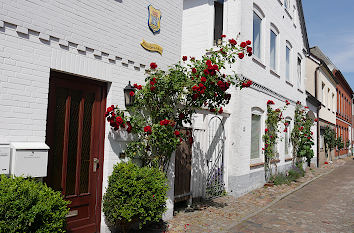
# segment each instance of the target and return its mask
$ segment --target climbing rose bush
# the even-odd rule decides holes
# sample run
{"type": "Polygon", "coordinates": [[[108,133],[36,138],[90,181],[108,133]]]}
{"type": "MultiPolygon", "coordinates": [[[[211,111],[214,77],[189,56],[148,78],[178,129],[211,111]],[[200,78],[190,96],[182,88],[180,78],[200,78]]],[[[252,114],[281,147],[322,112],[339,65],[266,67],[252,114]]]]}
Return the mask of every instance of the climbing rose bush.
{"type": "MultiPolygon", "coordinates": [[[[274,109],[273,106],[275,104],[273,100],[267,100],[267,116],[265,124],[266,126],[265,131],[263,136],[264,148],[261,149],[264,151],[265,159],[265,177],[268,182],[272,176],[273,169],[271,167],[272,162],[276,157],[276,146],[277,142],[281,139],[279,136],[281,123],[285,123],[284,121],[283,112],[290,103],[286,100],[284,107],[274,109]]],[[[274,162],[275,169],[275,173],[277,173],[277,166],[274,162]]]]}
{"type": "Polygon", "coordinates": [[[113,130],[125,130],[134,135],[134,141],[129,143],[125,152],[129,158],[138,158],[142,161],[144,166],[156,166],[165,172],[168,166],[171,155],[178,145],[183,141],[193,142],[193,135],[184,135],[179,130],[183,125],[192,123],[192,115],[199,109],[204,108],[215,114],[222,114],[224,106],[230,102],[231,95],[228,91],[231,87],[246,88],[252,86],[252,81],[239,79],[235,74],[225,74],[226,65],[230,66],[238,60],[244,59],[245,55],[252,56],[251,41],[241,42],[239,46],[237,41],[231,37],[227,42],[226,36],[223,36],[223,42],[214,49],[207,50],[206,54],[200,59],[192,57],[183,56],[181,61],[165,70],[159,69],[158,64],[152,62],[146,73],[145,84],[134,83],[135,91],[135,102],[133,106],[128,108],[129,114],[125,114],[116,106],[109,107],[105,115],[113,130]]]}

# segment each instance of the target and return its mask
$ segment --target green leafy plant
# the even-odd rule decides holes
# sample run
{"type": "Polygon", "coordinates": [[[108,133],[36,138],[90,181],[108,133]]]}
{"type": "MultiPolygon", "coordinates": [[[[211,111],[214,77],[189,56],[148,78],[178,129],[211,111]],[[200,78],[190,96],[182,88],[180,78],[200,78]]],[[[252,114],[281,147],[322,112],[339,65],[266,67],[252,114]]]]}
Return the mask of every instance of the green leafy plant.
{"type": "Polygon", "coordinates": [[[0,178],[0,232],[65,232],[66,214],[67,216],[69,210],[67,206],[70,202],[63,200],[60,192],[53,191],[53,190],[42,183],[29,178],[23,178],[21,177],[9,178],[3,175],[0,178]]]}
{"type": "Polygon", "coordinates": [[[346,149],[349,149],[350,147],[350,140],[347,140],[346,145],[346,149]]]}
{"type": "Polygon", "coordinates": [[[215,49],[207,50],[207,52],[200,60],[183,56],[181,61],[170,67],[167,71],[157,68],[157,63],[151,63],[145,81],[145,85],[133,84],[136,90],[131,92],[130,95],[135,96],[135,102],[133,106],[128,108],[129,114],[124,115],[118,107],[113,105],[107,109],[106,116],[109,123],[114,130],[126,130],[130,133],[134,133],[134,141],[128,144],[125,154],[130,158],[139,158],[142,162],[143,166],[152,166],[159,167],[162,171],[166,172],[168,167],[171,155],[181,141],[188,140],[191,144],[193,141],[192,135],[183,135],[179,130],[183,125],[183,123],[191,123],[193,114],[199,109],[204,108],[215,114],[223,112],[223,107],[230,102],[231,95],[226,91],[233,85],[241,89],[252,85],[252,81],[239,79],[236,74],[228,75],[223,72],[228,64],[230,65],[244,58],[245,54],[252,55],[251,41],[242,42],[238,45],[235,39],[231,39],[227,41],[223,38],[223,42],[215,49]]]}
{"type": "Polygon", "coordinates": [[[338,137],[336,140],[336,144],[338,152],[338,157],[340,154],[340,149],[341,151],[344,147],[344,143],[342,139],[342,137],[338,137]]]}
{"type": "Polygon", "coordinates": [[[103,199],[103,211],[107,221],[111,225],[119,228],[126,233],[133,224],[137,223],[141,226],[148,223],[159,221],[166,209],[167,192],[168,188],[166,175],[157,168],[144,167],[140,167],[130,162],[126,163],[120,163],[114,166],[113,174],[109,178],[108,187],[103,199]]]}
{"type": "Polygon", "coordinates": [[[336,146],[337,141],[336,138],[336,134],[335,130],[327,126],[326,127],[324,130],[324,137],[325,151],[327,159],[329,156],[330,160],[331,161],[332,161],[332,157],[331,152],[336,146]]]}
{"type": "MultiPolygon", "coordinates": [[[[276,148],[277,141],[281,139],[279,136],[280,128],[279,130],[280,124],[284,119],[282,112],[286,109],[286,106],[290,103],[286,100],[286,104],[281,110],[280,108],[274,109],[271,107],[275,103],[271,100],[267,100],[267,116],[265,124],[266,125],[265,134],[263,135],[264,147],[263,149],[265,157],[265,177],[268,182],[273,175],[273,170],[271,166],[272,162],[276,157],[276,148]]],[[[274,162],[275,170],[275,174],[277,174],[277,166],[275,160],[274,162]]]]}
{"type": "Polygon", "coordinates": [[[281,173],[271,177],[270,181],[274,183],[274,185],[276,185],[289,184],[294,181],[295,181],[301,177],[302,177],[305,175],[305,171],[300,167],[295,166],[295,167],[291,169],[286,173],[281,173]]]}
{"type": "Polygon", "coordinates": [[[293,166],[301,166],[304,157],[310,166],[311,159],[315,156],[312,148],[314,144],[313,131],[312,133],[311,128],[314,124],[317,119],[314,120],[308,116],[308,107],[305,107],[298,101],[296,105],[294,117],[294,127],[291,133],[291,142],[293,146],[293,166]]]}

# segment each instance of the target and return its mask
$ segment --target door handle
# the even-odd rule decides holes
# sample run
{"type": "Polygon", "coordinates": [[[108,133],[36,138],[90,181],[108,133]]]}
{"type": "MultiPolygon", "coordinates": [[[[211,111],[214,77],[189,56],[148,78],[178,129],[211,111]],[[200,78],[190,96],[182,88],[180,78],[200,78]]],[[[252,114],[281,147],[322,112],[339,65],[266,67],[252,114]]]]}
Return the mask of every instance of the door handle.
{"type": "Polygon", "coordinates": [[[93,158],[93,172],[96,172],[99,167],[99,159],[97,158],[93,158]]]}

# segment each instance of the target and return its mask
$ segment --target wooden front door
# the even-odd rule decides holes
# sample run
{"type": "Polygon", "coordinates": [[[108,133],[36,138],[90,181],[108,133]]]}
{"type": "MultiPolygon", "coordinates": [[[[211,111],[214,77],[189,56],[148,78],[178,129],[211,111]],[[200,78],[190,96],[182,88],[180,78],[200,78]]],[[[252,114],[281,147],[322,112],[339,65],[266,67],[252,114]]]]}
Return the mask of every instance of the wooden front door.
{"type": "Polygon", "coordinates": [[[49,152],[48,175],[46,179],[46,183],[55,190],[61,191],[66,200],[72,201],[69,206],[70,211],[67,217],[67,228],[68,232],[99,232],[102,182],[103,148],[104,140],[104,119],[106,88],[105,83],[95,81],[57,72],[51,71],[50,80],[47,129],[46,141],[50,148],[49,152]]]}
{"type": "MultiPolygon", "coordinates": [[[[180,146],[178,146],[176,150],[175,163],[175,171],[174,194],[174,198],[175,202],[183,201],[189,199],[191,195],[191,174],[192,152],[192,143],[183,141],[180,146]]],[[[181,130],[181,133],[191,135],[193,131],[189,130],[181,130]]]]}

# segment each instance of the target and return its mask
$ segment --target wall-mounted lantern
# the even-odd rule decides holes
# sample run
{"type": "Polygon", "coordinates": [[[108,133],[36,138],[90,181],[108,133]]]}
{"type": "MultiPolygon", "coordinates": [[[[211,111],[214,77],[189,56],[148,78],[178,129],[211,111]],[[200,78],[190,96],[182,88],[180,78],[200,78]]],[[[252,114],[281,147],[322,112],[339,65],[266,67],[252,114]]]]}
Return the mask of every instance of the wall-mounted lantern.
{"type": "Polygon", "coordinates": [[[132,106],[134,104],[135,96],[135,90],[133,86],[131,86],[130,80],[128,84],[124,89],[124,94],[125,102],[125,106],[128,107],[132,106]]]}

